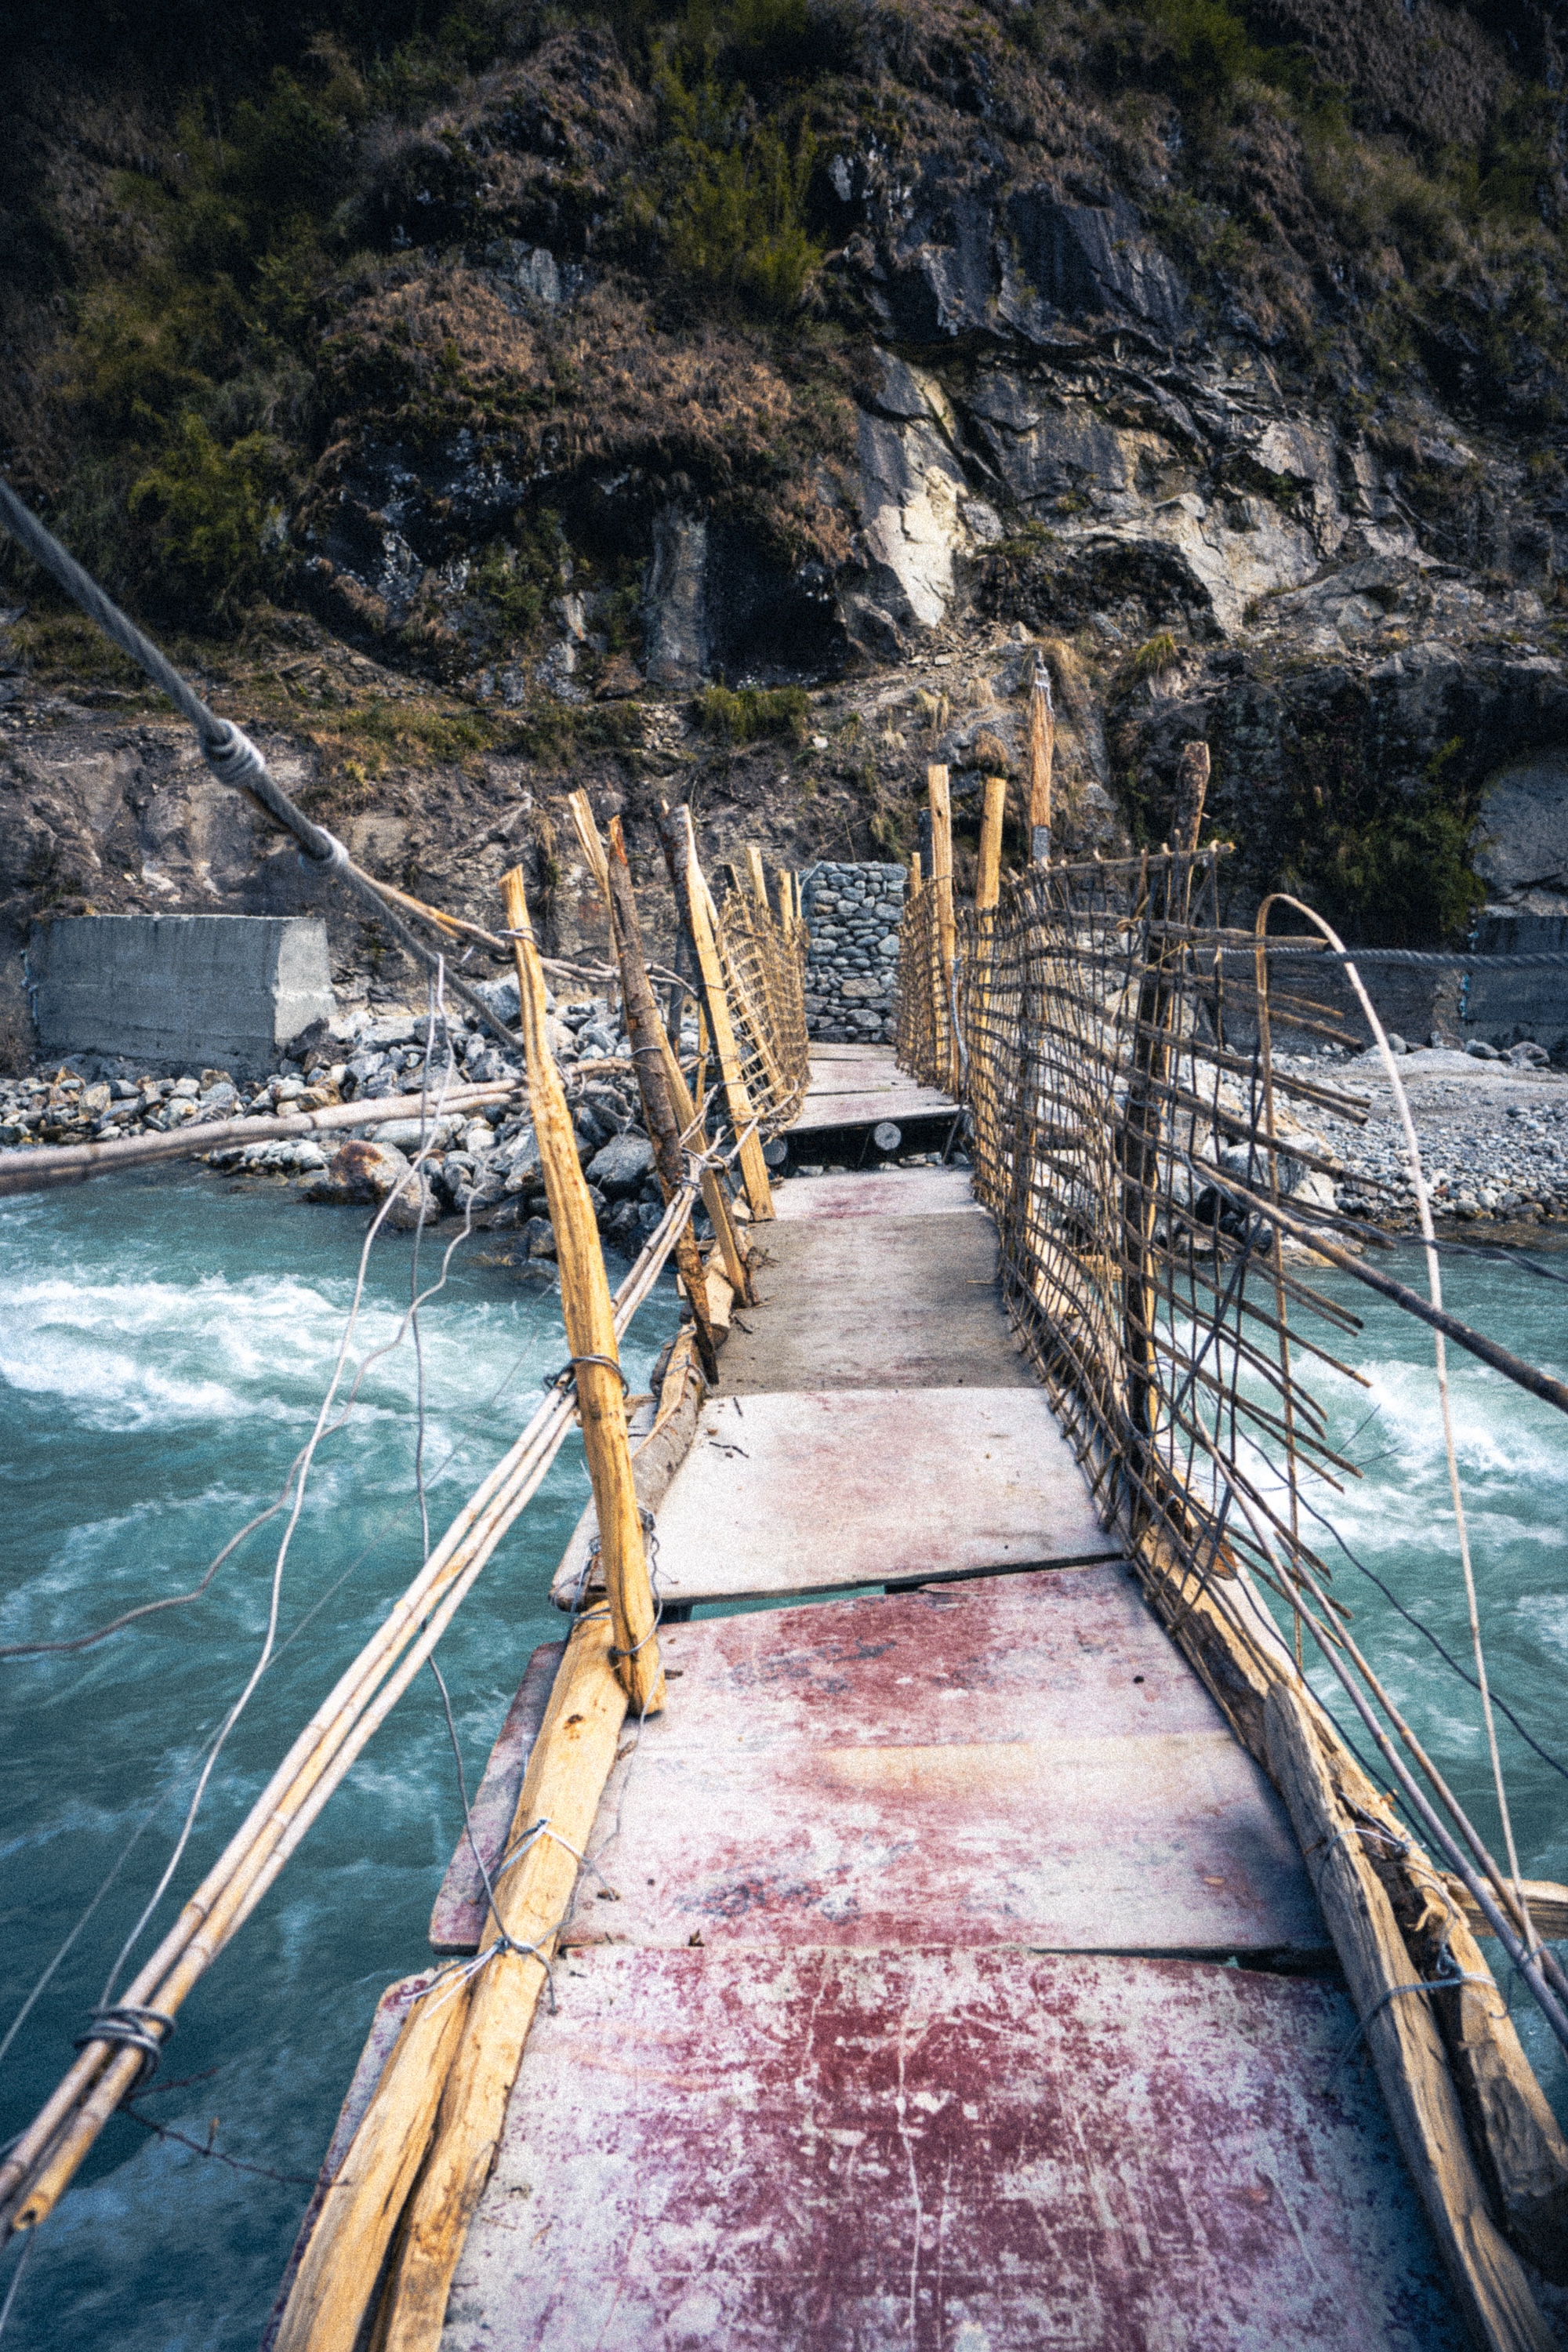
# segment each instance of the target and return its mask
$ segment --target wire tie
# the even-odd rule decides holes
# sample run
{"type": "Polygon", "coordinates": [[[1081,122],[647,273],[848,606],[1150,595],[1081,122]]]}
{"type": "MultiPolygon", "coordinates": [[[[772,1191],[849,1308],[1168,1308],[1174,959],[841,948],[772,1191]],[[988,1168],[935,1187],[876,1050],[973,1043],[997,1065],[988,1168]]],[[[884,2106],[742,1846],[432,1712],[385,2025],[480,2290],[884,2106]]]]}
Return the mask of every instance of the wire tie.
{"type": "Polygon", "coordinates": [[[560,1389],[575,1383],[575,1367],[589,1363],[601,1365],[616,1372],[621,1381],[623,1396],[629,1394],[629,1381],[616,1360],[602,1354],[586,1353],[570,1358],[559,1370],[544,1378],[541,1385],[547,1390],[560,1389]]]}
{"type": "Polygon", "coordinates": [[[76,2038],[72,2046],[79,2050],[96,2042],[132,2048],[141,2053],[142,2063],[130,2096],[156,2073],[164,2045],[175,2032],[175,2021],[172,2015],[141,2004],[121,2003],[91,2010],[92,2031],[76,2038]]]}

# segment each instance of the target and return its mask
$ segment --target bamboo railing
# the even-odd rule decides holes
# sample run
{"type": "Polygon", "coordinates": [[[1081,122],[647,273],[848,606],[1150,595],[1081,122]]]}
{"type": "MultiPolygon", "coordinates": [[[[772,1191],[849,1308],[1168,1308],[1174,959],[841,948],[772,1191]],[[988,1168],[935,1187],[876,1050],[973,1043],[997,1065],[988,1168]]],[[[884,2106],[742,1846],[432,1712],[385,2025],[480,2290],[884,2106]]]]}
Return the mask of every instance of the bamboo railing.
{"type": "MultiPolygon", "coordinates": [[[[1119,1527],[1152,1603],[1289,1806],[1319,1888],[1405,2154],[1478,2340],[1513,2352],[1551,2344],[1531,2279],[1568,2280],[1568,2151],[1471,1934],[1471,1920],[1496,1932],[1561,2040],[1568,2028],[1568,1982],[1531,1916],[1528,1886],[1495,1862],[1354,1640],[1316,1542],[1311,1496],[1352,1474],[1302,1372],[1317,1362],[1358,1380],[1332,1353],[1358,1320],[1313,1280],[1321,1263],[1343,1266],[1564,1410],[1568,1390],[1362,1263],[1322,1188],[1307,1181],[1335,1168],[1313,1118],[1364,1118],[1367,1103],[1331,1076],[1276,1063],[1269,1013],[1343,1037],[1321,1004],[1272,985],[1266,940],[1226,929],[1216,909],[1226,849],[1197,847],[1207,751],[1193,746],[1176,848],[1126,860],[1031,865],[996,887],[983,850],[978,903],[953,920],[933,883],[908,896],[900,938],[898,1052],[903,1068],[966,1104],[974,1193],[996,1219],[1006,1309],[1083,1463],[1106,1523],[1119,1527]],[[1362,1769],[1301,1672],[1308,1643],[1342,1689],[1390,1775],[1381,1788],[1362,1769]]],[[[932,858],[947,869],[945,775],[932,774],[932,858]]]]}

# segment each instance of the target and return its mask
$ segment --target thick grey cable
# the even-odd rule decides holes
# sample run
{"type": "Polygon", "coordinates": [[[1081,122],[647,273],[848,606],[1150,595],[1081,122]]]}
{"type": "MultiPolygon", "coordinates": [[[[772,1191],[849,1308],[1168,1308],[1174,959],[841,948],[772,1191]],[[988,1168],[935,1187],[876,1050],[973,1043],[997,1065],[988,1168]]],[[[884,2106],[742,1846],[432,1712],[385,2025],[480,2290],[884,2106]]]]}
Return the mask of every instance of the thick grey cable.
{"type": "MultiPolygon", "coordinates": [[[[336,836],[307,817],[272,777],[258,747],[233,722],[217,717],[160,650],[106,594],[1,478],[0,518],[33,557],[171,700],[194,727],[205,761],[219,781],[255,798],[280,827],[293,835],[310,863],[335,874],[369,905],[406,953],[431,971],[438,961],[393,908],[372,878],[354,864],[346,847],[336,836]]],[[[521,1052],[521,1039],[510,1031],[479,993],[454,972],[451,985],[510,1053],[521,1052]]]]}

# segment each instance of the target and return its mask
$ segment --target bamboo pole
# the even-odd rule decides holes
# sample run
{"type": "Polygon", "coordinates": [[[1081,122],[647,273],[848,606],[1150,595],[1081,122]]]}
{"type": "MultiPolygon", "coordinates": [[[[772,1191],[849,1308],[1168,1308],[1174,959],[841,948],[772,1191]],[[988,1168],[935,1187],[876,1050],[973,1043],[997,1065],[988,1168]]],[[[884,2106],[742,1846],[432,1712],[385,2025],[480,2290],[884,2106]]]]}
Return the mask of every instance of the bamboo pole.
{"type": "Polygon", "coordinates": [[[755,903],[763,912],[770,912],[765,877],[761,853],[754,845],[748,845],[744,852],[746,868],[755,903]]]}
{"type": "Polygon", "coordinates": [[[513,937],[531,1111],[558,1255],[563,1317],[575,1370],[577,1399],[595,1505],[617,1662],[631,1705],[643,1713],[662,1706],[663,1682],[655,1634],[655,1614],[639,1512],[633,1485],[613,1312],[602,1251],[561,1080],[546,1043],[544,986],[531,930],[521,868],[512,868],[501,880],[509,928],[513,937]]]}
{"type": "MultiPolygon", "coordinates": [[[[755,1303],[746,1254],[742,1250],[728,1201],[716,1169],[705,1164],[702,1172],[702,1197],[732,1288],[748,1303],[755,1303]]],[[[706,1139],[697,1131],[699,1112],[668,1035],[662,1034],[666,1076],[682,1135],[689,1139],[689,1149],[704,1150],[706,1139]]]]}
{"type": "MultiPolygon", "coordinates": [[[[1159,1375],[1155,1332],[1158,1283],[1152,1242],[1157,1204],[1153,1177],[1163,1121],[1162,1100],[1167,1067],[1172,973],[1185,948],[1148,922],[1126,1106],[1118,1141],[1121,1173],[1122,1345],[1128,1426],[1132,1444],[1146,1460],[1153,1439],[1159,1375]]],[[[1191,856],[1195,854],[1209,773],[1209,747],[1198,740],[1183,747],[1178,800],[1178,859],[1166,868],[1166,919],[1180,930],[1186,925],[1191,886],[1191,856]]]]}
{"type": "Polygon", "coordinates": [[[1029,729],[1029,780],[1027,820],[1031,863],[1050,862],[1055,724],[1048,674],[1037,655],[1030,695],[1029,729]]]}
{"type": "MultiPolygon", "coordinates": [[[[661,1186],[668,1204],[686,1180],[686,1163],[668,1074],[668,1041],[660,1021],[646,965],[640,925],[619,816],[612,820],[606,870],[606,892],[610,911],[612,938],[620,968],[626,1019],[647,1131],[653,1142],[661,1186]]],[[[700,1355],[705,1375],[711,1381],[717,1374],[717,1352],[707,1308],[705,1274],[695,1234],[688,1223],[677,1246],[678,1264],[697,1327],[700,1355]]]]}
{"type": "Polygon", "coordinates": [[[660,828],[677,900],[695,949],[708,1025],[719,1062],[732,1128],[740,1143],[739,1159],[752,1214],[760,1221],[773,1217],[770,1183],[752,1108],[745,1087],[712,921],[710,898],[697,861],[689,809],[684,804],[665,815],[660,828]]]}
{"type": "MultiPolygon", "coordinates": [[[[452,2273],[500,2140],[506,2107],[559,1927],[570,1904],[581,1853],[587,1843],[627,1711],[609,1621],[595,1613],[574,1626],[525,1776],[508,1845],[544,1820],[557,1835],[539,1834],[495,1884],[501,1928],[513,1945],[542,1949],[494,1952],[460,1993],[440,1979],[412,2012],[311,2235],[283,2315],[274,2352],[353,2352],[387,2248],[397,2239],[371,2340],[377,2352],[405,2352],[438,2342],[452,2273]],[[419,2016],[446,2000],[457,2030],[437,2044],[419,2016]],[[410,2169],[399,2128],[406,2126],[424,2161],[409,2201],[410,2169]]],[[[494,1950],[499,1930],[489,1921],[480,1952],[494,1950]]]]}
{"type": "Polygon", "coordinates": [[[919,896],[921,888],[921,857],[918,850],[912,854],[909,862],[907,889],[907,896],[911,901],[919,896]]]}
{"type": "Polygon", "coordinates": [[[936,895],[935,946],[937,958],[935,1038],[941,1048],[942,1084],[951,1092],[959,1084],[953,1022],[952,990],[956,947],[956,930],[953,900],[951,808],[948,768],[941,763],[927,768],[928,794],[931,843],[931,887],[936,895]]]}
{"type": "Polygon", "coordinates": [[[788,868],[780,866],[774,869],[775,890],[780,923],[787,940],[791,930],[798,919],[798,908],[792,874],[788,868]]]}

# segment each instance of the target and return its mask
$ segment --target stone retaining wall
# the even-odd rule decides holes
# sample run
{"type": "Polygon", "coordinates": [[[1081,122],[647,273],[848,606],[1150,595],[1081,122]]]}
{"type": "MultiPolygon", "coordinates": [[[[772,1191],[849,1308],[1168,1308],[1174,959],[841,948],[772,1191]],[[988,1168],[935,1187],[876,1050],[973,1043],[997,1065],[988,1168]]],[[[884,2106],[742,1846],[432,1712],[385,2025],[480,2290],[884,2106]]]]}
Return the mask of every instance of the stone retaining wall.
{"type": "Polygon", "coordinates": [[[826,1042],[891,1041],[895,1038],[894,993],[898,965],[898,935],[905,888],[905,868],[895,864],[823,862],[811,871],[803,883],[802,908],[812,939],[805,992],[808,1034],[826,1042]]]}

